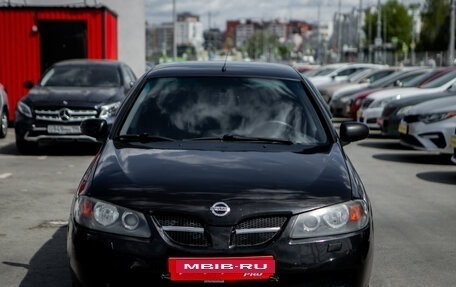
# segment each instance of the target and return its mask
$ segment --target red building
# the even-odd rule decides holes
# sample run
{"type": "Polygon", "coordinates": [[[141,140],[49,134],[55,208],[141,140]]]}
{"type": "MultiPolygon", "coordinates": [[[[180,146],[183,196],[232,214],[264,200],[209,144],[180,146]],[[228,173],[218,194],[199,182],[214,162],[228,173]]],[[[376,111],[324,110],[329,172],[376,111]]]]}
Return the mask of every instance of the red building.
{"type": "Polygon", "coordinates": [[[42,6],[38,7],[24,6],[5,6],[0,8],[0,81],[7,90],[10,108],[9,119],[13,120],[16,103],[28,92],[22,85],[27,81],[37,82],[44,71],[54,63],[61,60],[76,58],[103,59],[117,59],[118,52],[117,43],[117,15],[104,6],[90,7],[58,7],[42,6]]]}

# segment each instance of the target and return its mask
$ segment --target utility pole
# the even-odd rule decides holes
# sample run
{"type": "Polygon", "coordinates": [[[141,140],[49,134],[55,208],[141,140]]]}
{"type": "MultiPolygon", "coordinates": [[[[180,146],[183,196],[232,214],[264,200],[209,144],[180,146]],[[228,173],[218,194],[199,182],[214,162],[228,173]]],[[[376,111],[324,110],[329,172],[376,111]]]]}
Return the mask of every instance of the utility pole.
{"type": "Polygon", "coordinates": [[[377,64],[380,60],[380,50],[382,45],[381,30],[381,5],[380,0],[378,0],[377,15],[377,32],[375,40],[375,51],[376,49],[375,56],[375,61],[377,64]]]}
{"type": "Polygon", "coordinates": [[[338,61],[341,62],[342,58],[342,22],[341,4],[341,0],[339,0],[338,5],[338,43],[338,61]]]}
{"type": "Polygon", "coordinates": [[[358,59],[360,62],[363,58],[362,45],[362,28],[363,2],[364,1],[360,0],[358,18],[358,30],[358,59]]]}
{"type": "Polygon", "coordinates": [[[173,9],[172,13],[173,21],[173,59],[175,63],[177,60],[177,42],[176,44],[177,36],[177,28],[176,9],[176,0],[173,0],[173,9]]]}
{"type": "Polygon", "coordinates": [[[450,29],[448,53],[448,66],[450,66],[454,65],[454,59],[455,39],[455,0],[451,0],[450,21],[450,29]]]}

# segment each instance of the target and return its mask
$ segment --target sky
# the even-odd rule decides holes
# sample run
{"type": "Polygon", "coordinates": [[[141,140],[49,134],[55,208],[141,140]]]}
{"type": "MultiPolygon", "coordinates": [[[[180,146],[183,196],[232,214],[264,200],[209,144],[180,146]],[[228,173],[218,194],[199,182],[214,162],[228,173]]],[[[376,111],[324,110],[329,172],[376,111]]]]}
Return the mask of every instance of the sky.
{"type": "MultiPolygon", "coordinates": [[[[225,30],[227,20],[235,20],[250,19],[258,21],[280,19],[284,21],[293,20],[301,20],[311,23],[317,23],[319,19],[322,23],[331,21],[335,12],[339,11],[339,2],[341,12],[346,13],[359,8],[361,2],[364,9],[368,7],[377,5],[378,0],[176,0],[176,13],[189,12],[200,16],[200,21],[203,23],[204,29],[211,28],[218,28],[225,30]]],[[[146,10],[146,19],[149,24],[154,25],[166,22],[172,22],[172,12],[173,0],[145,0],[146,10]]],[[[402,4],[407,5],[419,2],[423,4],[424,0],[397,0],[402,4]]],[[[387,0],[380,0],[383,4],[387,0]]]]}

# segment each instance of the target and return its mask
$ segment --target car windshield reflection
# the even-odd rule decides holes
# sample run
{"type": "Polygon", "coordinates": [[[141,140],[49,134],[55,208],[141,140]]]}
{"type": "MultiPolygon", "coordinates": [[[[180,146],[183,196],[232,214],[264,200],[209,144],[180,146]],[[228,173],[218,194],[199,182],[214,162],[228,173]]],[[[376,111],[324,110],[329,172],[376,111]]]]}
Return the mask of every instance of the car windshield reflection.
{"type": "Polygon", "coordinates": [[[146,84],[121,128],[120,134],[145,134],[181,140],[208,138],[221,138],[225,135],[236,135],[237,137],[258,138],[306,144],[315,144],[327,142],[327,135],[315,111],[300,82],[289,80],[276,80],[256,78],[216,77],[197,78],[193,77],[183,77],[179,78],[158,78],[149,80],[146,84]]]}

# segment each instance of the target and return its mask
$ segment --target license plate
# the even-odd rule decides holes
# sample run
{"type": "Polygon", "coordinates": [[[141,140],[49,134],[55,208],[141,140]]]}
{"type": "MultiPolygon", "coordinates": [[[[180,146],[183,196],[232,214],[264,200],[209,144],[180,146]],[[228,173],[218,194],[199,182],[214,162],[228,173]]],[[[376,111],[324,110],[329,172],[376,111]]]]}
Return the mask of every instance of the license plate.
{"type": "Polygon", "coordinates": [[[455,135],[451,137],[451,146],[454,148],[456,148],[456,135],[455,135]]]}
{"type": "Polygon", "coordinates": [[[273,256],[256,256],[254,257],[235,257],[193,258],[168,258],[168,265],[171,281],[196,281],[209,283],[214,282],[222,283],[223,282],[230,282],[254,280],[268,280],[275,272],[275,262],[273,256]]]}
{"type": "Polygon", "coordinates": [[[359,110],[358,109],[357,114],[356,116],[358,121],[359,121],[362,116],[362,112],[363,111],[359,110]]]}
{"type": "Polygon", "coordinates": [[[349,114],[350,114],[351,110],[351,108],[348,104],[346,107],[346,113],[349,114]]]}
{"type": "Polygon", "coordinates": [[[401,123],[398,128],[398,132],[403,134],[407,134],[407,124],[401,123]]]}
{"type": "Polygon", "coordinates": [[[80,126],[75,126],[57,125],[48,125],[47,128],[47,132],[51,134],[79,134],[81,133],[80,126]]]}

